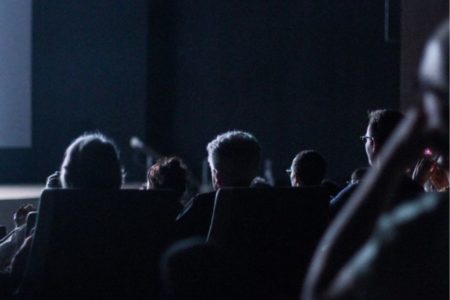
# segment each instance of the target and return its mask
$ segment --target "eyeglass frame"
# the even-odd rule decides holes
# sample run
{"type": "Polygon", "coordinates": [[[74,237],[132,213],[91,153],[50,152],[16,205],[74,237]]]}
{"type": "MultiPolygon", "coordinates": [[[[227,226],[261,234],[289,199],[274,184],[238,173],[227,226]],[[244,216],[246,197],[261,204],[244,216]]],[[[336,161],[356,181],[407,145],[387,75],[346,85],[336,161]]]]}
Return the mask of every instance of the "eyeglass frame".
{"type": "Polygon", "coordinates": [[[367,142],[365,141],[369,139],[373,141],[374,139],[374,137],[370,136],[363,135],[359,137],[363,142],[367,142]]]}

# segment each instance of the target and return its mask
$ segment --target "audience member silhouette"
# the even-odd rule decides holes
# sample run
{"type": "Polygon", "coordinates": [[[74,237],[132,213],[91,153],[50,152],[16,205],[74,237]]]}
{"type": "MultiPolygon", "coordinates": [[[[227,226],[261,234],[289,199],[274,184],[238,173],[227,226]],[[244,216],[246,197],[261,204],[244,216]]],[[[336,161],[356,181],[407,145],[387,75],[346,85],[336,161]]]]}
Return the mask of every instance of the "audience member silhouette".
{"type": "MultiPolygon", "coordinates": [[[[261,149],[258,141],[253,135],[247,132],[239,131],[230,131],[219,135],[207,145],[208,161],[210,167],[212,179],[212,183],[215,190],[224,187],[270,187],[257,176],[261,159],[261,149]]],[[[200,236],[206,237],[209,229],[215,198],[215,192],[204,194],[199,194],[188,202],[186,206],[177,218],[177,225],[180,237],[200,236]]]]}
{"type": "MultiPolygon", "coordinates": [[[[50,176],[52,182],[60,182],[63,189],[64,188],[93,189],[119,189],[122,184],[122,171],[117,148],[113,142],[101,133],[82,134],[68,146],[65,152],[64,158],[59,172],[60,180],[54,179],[58,172],[50,176]]],[[[12,261],[9,268],[9,272],[11,277],[11,283],[10,288],[17,288],[21,280],[25,270],[32,243],[33,234],[21,244],[12,261]]]]}
{"type": "Polygon", "coordinates": [[[116,145],[108,138],[102,134],[98,133],[83,134],[70,144],[66,151],[60,172],[60,179],[63,188],[98,189],[110,188],[117,189],[121,187],[123,179],[122,174],[122,170],[116,145]]]}
{"type": "Polygon", "coordinates": [[[327,164],[324,158],[317,151],[313,150],[305,150],[298,153],[293,160],[290,169],[287,170],[290,175],[291,185],[294,187],[312,186],[316,186],[320,185],[325,176],[327,168],[327,164]]]}
{"type": "Polygon", "coordinates": [[[261,159],[261,149],[259,143],[253,135],[247,132],[239,131],[230,131],[219,135],[207,145],[208,158],[208,162],[210,166],[213,186],[216,190],[222,187],[227,187],[231,186],[238,187],[248,187],[257,176],[261,159]]]}
{"type": "Polygon", "coordinates": [[[158,160],[155,164],[150,167],[147,173],[147,189],[171,189],[176,192],[177,196],[181,201],[182,197],[185,193],[187,185],[187,181],[188,171],[186,166],[181,158],[175,157],[163,157],[158,160]]]}
{"type": "Polygon", "coordinates": [[[0,245],[0,271],[8,271],[8,269],[14,256],[21,246],[24,241],[26,237],[26,221],[28,213],[36,210],[32,204],[25,204],[20,207],[14,214],[13,218],[15,223],[15,228],[6,236],[1,240],[0,245]]]}
{"type": "MultiPolygon", "coordinates": [[[[365,149],[369,165],[376,168],[378,164],[378,156],[390,135],[403,118],[403,114],[397,111],[383,109],[382,109],[369,112],[369,120],[365,135],[361,137],[365,144],[365,149]]],[[[351,183],[330,201],[330,209],[331,217],[334,217],[345,204],[358,186],[359,182],[351,183]]],[[[406,177],[406,167],[405,170],[405,177],[403,183],[403,187],[396,196],[399,199],[407,198],[422,191],[420,185],[414,183],[413,181],[406,177]]]]}
{"type": "Polygon", "coordinates": [[[403,114],[397,111],[390,110],[384,109],[370,111],[368,116],[369,120],[365,135],[361,136],[361,138],[365,143],[365,149],[368,160],[368,164],[372,166],[377,163],[377,157],[386,141],[399,123],[400,123],[403,117],[403,114]]]}
{"type": "Polygon", "coordinates": [[[340,191],[341,190],[338,184],[334,181],[330,179],[323,179],[321,183],[321,184],[327,192],[330,198],[330,199],[336,196],[340,191]]]}
{"type": "MultiPolygon", "coordinates": [[[[328,229],[322,240],[311,265],[303,293],[303,300],[324,299],[448,299],[449,264],[449,193],[428,193],[388,210],[392,200],[388,195],[400,187],[405,168],[422,156],[426,148],[430,147],[434,152],[447,156],[449,149],[449,25],[447,20],[434,34],[427,44],[419,70],[419,78],[423,95],[421,105],[412,108],[390,138],[383,150],[379,155],[379,166],[370,171],[352,198],[328,229]],[[366,237],[359,246],[353,243],[355,228],[365,233],[366,237]],[[364,212],[368,209],[378,212],[368,217],[364,212]],[[349,243],[355,247],[349,248],[349,243]]],[[[448,164],[444,167],[448,178],[448,164]]]]}

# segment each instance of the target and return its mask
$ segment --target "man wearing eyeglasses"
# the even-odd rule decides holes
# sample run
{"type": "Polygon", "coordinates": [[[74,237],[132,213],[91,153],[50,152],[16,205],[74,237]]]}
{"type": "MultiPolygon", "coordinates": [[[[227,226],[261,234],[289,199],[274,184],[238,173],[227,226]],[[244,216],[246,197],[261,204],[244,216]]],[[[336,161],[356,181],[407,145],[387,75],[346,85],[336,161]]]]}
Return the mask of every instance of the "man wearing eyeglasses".
{"type": "MultiPolygon", "coordinates": [[[[404,169],[416,160],[422,158],[424,151],[448,157],[449,149],[449,24],[447,19],[435,32],[427,43],[419,70],[419,78],[422,89],[422,102],[411,108],[384,148],[376,167],[370,173],[361,187],[326,233],[318,247],[305,281],[301,300],[369,299],[396,300],[449,299],[449,192],[424,194],[411,199],[387,212],[385,207],[391,205],[389,197],[399,186],[404,175],[404,169]],[[361,232],[361,227],[366,234],[355,244],[355,232],[361,232]],[[373,214],[371,219],[366,218],[367,209],[378,212],[373,214]],[[349,249],[348,244],[354,244],[349,249]]],[[[448,177],[448,160],[444,167],[448,177]]]]}
{"type": "Polygon", "coordinates": [[[285,171],[290,175],[291,184],[293,187],[310,186],[316,186],[320,185],[326,174],[327,164],[323,156],[314,150],[303,150],[297,154],[293,160],[290,168],[285,171]]]}
{"type": "Polygon", "coordinates": [[[403,114],[397,111],[384,109],[380,109],[369,112],[369,116],[368,114],[369,121],[365,135],[360,137],[365,143],[365,148],[368,160],[369,165],[373,166],[376,162],[376,156],[380,151],[390,135],[403,118],[403,114]]]}
{"type": "MultiPolygon", "coordinates": [[[[389,137],[403,118],[403,114],[398,111],[383,109],[380,109],[369,112],[368,117],[369,121],[367,127],[365,135],[360,137],[364,144],[369,165],[373,167],[377,167],[377,157],[389,137]]],[[[351,183],[330,201],[330,208],[331,216],[334,217],[347,201],[360,183],[351,183]]],[[[413,195],[421,191],[420,186],[405,178],[404,188],[399,197],[413,195]]]]}

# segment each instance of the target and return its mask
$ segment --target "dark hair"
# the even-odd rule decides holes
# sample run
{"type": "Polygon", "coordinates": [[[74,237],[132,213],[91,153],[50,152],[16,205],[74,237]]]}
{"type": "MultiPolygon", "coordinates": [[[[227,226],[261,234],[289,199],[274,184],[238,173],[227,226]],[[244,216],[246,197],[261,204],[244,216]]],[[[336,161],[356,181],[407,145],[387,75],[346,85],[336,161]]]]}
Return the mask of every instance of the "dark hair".
{"type": "Polygon", "coordinates": [[[122,169],[119,160],[118,152],[114,142],[102,134],[98,133],[89,133],[81,136],[71,143],[67,149],[65,155],[61,168],[61,182],[64,188],[120,188],[122,183],[122,169]]]}
{"type": "Polygon", "coordinates": [[[149,188],[165,188],[174,190],[180,198],[184,194],[187,184],[187,179],[188,171],[186,166],[180,157],[163,157],[158,160],[155,164],[150,167],[147,173],[147,180],[149,188]]]}
{"type": "Polygon", "coordinates": [[[214,169],[221,173],[222,177],[227,181],[227,185],[250,185],[253,178],[257,176],[259,166],[261,158],[261,149],[258,141],[253,135],[247,132],[239,131],[230,131],[219,135],[207,145],[208,159],[211,169],[214,169]]]}
{"type": "Polygon", "coordinates": [[[321,184],[325,189],[330,197],[331,198],[332,198],[337,195],[340,191],[339,185],[334,181],[330,179],[323,179],[321,183],[321,184]]]}
{"type": "Polygon", "coordinates": [[[373,139],[375,138],[380,147],[385,143],[390,135],[401,121],[403,117],[402,113],[398,111],[383,109],[371,111],[368,114],[369,122],[369,126],[371,126],[373,139]]]}
{"type": "Polygon", "coordinates": [[[294,159],[292,165],[292,170],[300,179],[301,185],[319,185],[324,178],[326,173],[327,168],[327,164],[324,158],[317,151],[313,150],[305,150],[298,153],[294,159]]]}

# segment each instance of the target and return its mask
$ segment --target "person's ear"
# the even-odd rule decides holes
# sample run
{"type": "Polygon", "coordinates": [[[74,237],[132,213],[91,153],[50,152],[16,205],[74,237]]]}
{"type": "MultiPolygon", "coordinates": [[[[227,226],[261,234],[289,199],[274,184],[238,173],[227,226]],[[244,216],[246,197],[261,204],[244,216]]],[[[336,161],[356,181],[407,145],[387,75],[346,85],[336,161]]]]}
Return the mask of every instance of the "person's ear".
{"type": "Polygon", "coordinates": [[[300,181],[300,177],[296,174],[291,174],[291,186],[294,187],[298,187],[300,184],[299,185],[300,181]]]}
{"type": "Polygon", "coordinates": [[[212,169],[212,173],[211,171],[212,177],[212,183],[214,190],[215,190],[219,189],[222,185],[221,183],[221,179],[219,174],[217,170],[216,169],[212,169]]]}
{"type": "Polygon", "coordinates": [[[380,149],[381,148],[379,144],[375,138],[373,138],[371,144],[371,149],[373,154],[378,154],[378,153],[380,149]]]}

